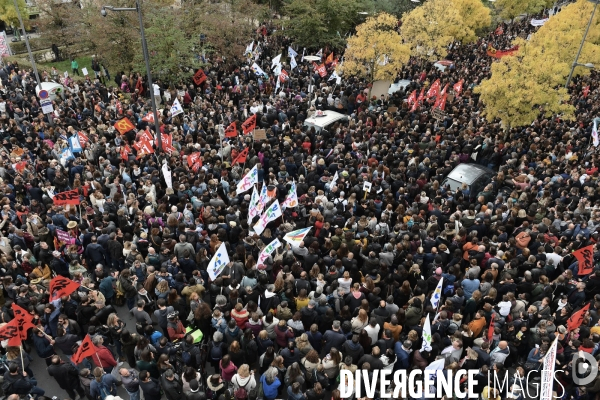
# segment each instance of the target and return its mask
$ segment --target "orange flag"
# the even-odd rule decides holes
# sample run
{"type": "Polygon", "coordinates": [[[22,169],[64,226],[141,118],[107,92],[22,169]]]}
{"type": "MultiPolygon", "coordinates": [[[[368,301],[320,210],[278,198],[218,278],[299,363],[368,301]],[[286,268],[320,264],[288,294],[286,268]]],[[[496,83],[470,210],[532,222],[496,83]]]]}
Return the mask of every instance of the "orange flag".
{"type": "Polygon", "coordinates": [[[225,137],[237,137],[238,134],[237,131],[236,123],[234,122],[233,122],[226,128],[225,133],[225,137]]]}
{"type": "Polygon", "coordinates": [[[115,123],[114,126],[122,135],[126,133],[131,130],[135,129],[135,127],[128,118],[123,118],[115,123]]]}
{"type": "Polygon", "coordinates": [[[578,276],[588,275],[593,272],[593,263],[594,245],[590,245],[576,251],[572,253],[574,257],[578,260],[578,276]]]}
{"type": "Polygon", "coordinates": [[[89,335],[86,335],[81,344],[78,348],[75,354],[71,357],[72,363],[79,364],[86,358],[91,356],[95,354],[97,350],[96,349],[89,335]]]}
{"type": "Polygon", "coordinates": [[[328,56],[326,60],[327,65],[328,64],[331,64],[334,60],[334,55],[332,51],[328,56]]]}
{"type": "Polygon", "coordinates": [[[242,130],[244,135],[245,135],[253,131],[256,127],[256,114],[255,114],[250,117],[243,123],[242,124],[242,130]]]}
{"type": "Polygon", "coordinates": [[[589,310],[590,306],[591,303],[588,303],[588,304],[578,311],[576,312],[568,319],[567,324],[568,331],[571,331],[579,327],[582,323],[585,316],[585,313],[589,310]]]}

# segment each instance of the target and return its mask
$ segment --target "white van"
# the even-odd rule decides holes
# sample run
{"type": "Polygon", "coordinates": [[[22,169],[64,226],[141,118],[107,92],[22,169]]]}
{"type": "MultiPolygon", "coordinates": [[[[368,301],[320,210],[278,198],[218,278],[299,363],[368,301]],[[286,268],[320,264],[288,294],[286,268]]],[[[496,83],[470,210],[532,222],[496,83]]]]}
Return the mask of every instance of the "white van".
{"type": "Polygon", "coordinates": [[[319,110],[309,118],[304,121],[304,126],[310,127],[314,127],[317,132],[318,132],[339,120],[348,119],[347,115],[332,111],[326,110],[328,111],[322,111],[318,116],[319,110]]]}

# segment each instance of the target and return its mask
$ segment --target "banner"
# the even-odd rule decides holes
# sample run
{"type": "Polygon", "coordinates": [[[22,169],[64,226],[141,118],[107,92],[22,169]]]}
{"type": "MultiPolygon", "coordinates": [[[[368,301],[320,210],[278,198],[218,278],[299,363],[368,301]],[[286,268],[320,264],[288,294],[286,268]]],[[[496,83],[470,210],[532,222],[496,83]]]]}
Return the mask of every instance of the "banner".
{"type": "Polygon", "coordinates": [[[263,214],[254,226],[253,229],[258,235],[262,234],[268,223],[274,220],[282,215],[281,208],[278,201],[276,199],[263,214]]]}
{"type": "Polygon", "coordinates": [[[136,143],[132,146],[138,151],[137,157],[139,158],[148,154],[150,154],[154,153],[154,150],[150,141],[145,138],[142,138],[136,143]]]}
{"type": "Polygon", "coordinates": [[[297,206],[298,206],[298,200],[296,186],[295,182],[293,182],[291,186],[287,196],[284,201],[282,205],[282,209],[288,208],[293,208],[297,206]]]}
{"type": "Polygon", "coordinates": [[[247,156],[249,152],[249,147],[246,147],[242,152],[241,151],[233,161],[232,159],[232,164],[230,165],[234,166],[237,162],[238,163],[242,164],[246,162],[247,156]]]}
{"type": "Polygon", "coordinates": [[[194,74],[193,79],[194,83],[198,86],[199,86],[207,80],[207,76],[206,75],[202,69],[200,69],[194,74]]]}
{"type": "Polygon", "coordinates": [[[590,245],[573,252],[572,255],[577,259],[579,268],[578,273],[579,276],[592,274],[593,270],[593,265],[594,245],[590,245]]]}
{"type": "Polygon", "coordinates": [[[323,79],[326,75],[327,77],[327,72],[326,68],[324,64],[323,64],[316,66],[316,70],[323,79]]]}
{"type": "Polygon", "coordinates": [[[251,66],[251,68],[256,75],[261,76],[266,76],[265,72],[260,68],[256,62],[251,66]]]}
{"type": "Polygon", "coordinates": [[[114,128],[122,135],[130,131],[135,129],[135,127],[128,118],[124,118],[114,123],[114,128]]]}
{"type": "Polygon", "coordinates": [[[568,319],[567,323],[567,327],[568,331],[571,331],[579,327],[582,323],[586,313],[589,309],[591,303],[588,303],[588,304],[578,311],[572,314],[570,318],[568,319]]]}
{"type": "Polygon", "coordinates": [[[236,194],[238,195],[250,189],[253,185],[258,183],[258,172],[257,165],[255,165],[243,178],[237,185],[237,189],[236,194]]]}
{"type": "Polygon", "coordinates": [[[67,296],[76,291],[80,284],[73,281],[63,276],[58,275],[52,279],[50,283],[50,301],[55,300],[64,296],[67,296]]]}
{"type": "Polygon", "coordinates": [[[431,345],[432,339],[431,324],[429,314],[427,314],[423,327],[422,334],[422,346],[420,350],[421,352],[424,351],[431,351],[432,349],[431,345]]]}
{"type": "Polygon", "coordinates": [[[80,200],[79,193],[77,189],[68,191],[55,194],[53,201],[55,205],[76,205],[80,204],[80,200]]]}
{"type": "Polygon", "coordinates": [[[59,229],[56,229],[56,236],[59,242],[61,242],[68,245],[73,244],[75,244],[76,240],[76,239],[70,236],[69,233],[59,229]]]}
{"type": "Polygon", "coordinates": [[[76,365],[81,363],[85,358],[93,356],[97,351],[89,335],[86,335],[81,344],[77,349],[76,353],[72,355],[71,360],[76,365]]]}
{"type": "Polygon", "coordinates": [[[215,280],[218,277],[225,267],[230,261],[224,241],[220,246],[211,260],[207,268],[207,271],[211,280],[215,280]]]}
{"type": "Polygon", "coordinates": [[[238,134],[236,124],[237,123],[233,122],[225,129],[224,136],[227,137],[237,137],[238,134]]]}
{"type": "Polygon", "coordinates": [[[540,400],[551,400],[554,398],[553,393],[553,387],[555,376],[554,376],[556,361],[557,348],[558,334],[557,336],[548,350],[546,354],[543,359],[543,365],[541,375],[540,400]]]}
{"type": "Polygon", "coordinates": [[[597,119],[598,118],[594,119],[594,123],[592,131],[593,146],[597,148],[600,143],[600,140],[597,129],[597,119]]]}
{"type": "Polygon", "coordinates": [[[172,117],[174,117],[180,114],[183,114],[184,112],[184,111],[178,99],[176,99],[173,102],[173,106],[172,104],[170,112],[171,110],[172,117]]]}
{"type": "Polygon", "coordinates": [[[546,19],[532,19],[530,23],[532,26],[537,27],[543,26],[548,20],[548,18],[544,18],[546,19]]]}
{"type": "Polygon", "coordinates": [[[250,226],[253,218],[261,213],[258,210],[257,205],[259,201],[259,195],[255,185],[252,194],[248,208],[248,225],[250,226]]]}
{"type": "Polygon", "coordinates": [[[63,166],[64,166],[65,168],[69,161],[75,159],[73,153],[70,148],[66,148],[62,150],[60,157],[60,161],[63,166]]]}
{"type": "Polygon", "coordinates": [[[257,268],[260,269],[266,269],[260,267],[265,265],[264,264],[264,263],[273,252],[278,248],[282,246],[282,243],[276,238],[263,249],[259,255],[257,263],[257,268]]]}
{"type": "Polygon", "coordinates": [[[161,168],[167,187],[168,188],[172,188],[172,175],[167,165],[167,163],[164,163],[161,168]]]}
{"type": "Polygon", "coordinates": [[[295,246],[299,245],[312,228],[313,227],[306,227],[308,228],[304,228],[294,231],[290,232],[285,235],[283,239],[288,242],[291,246],[295,246]]]}
{"type": "Polygon", "coordinates": [[[0,34],[0,57],[11,56],[11,52],[9,44],[9,42],[7,39],[6,33],[7,32],[3,31],[0,34]]]}
{"type": "Polygon", "coordinates": [[[439,302],[441,298],[443,283],[443,277],[441,277],[434,291],[431,296],[430,302],[431,304],[433,309],[437,309],[438,307],[439,302]]]}
{"type": "Polygon", "coordinates": [[[511,56],[517,53],[519,48],[518,46],[515,46],[507,50],[503,50],[501,51],[494,48],[490,45],[489,45],[487,49],[487,55],[491,57],[497,58],[501,58],[505,56],[511,56]]]}
{"type": "Polygon", "coordinates": [[[241,126],[244,135],[248,134],[249,133],[255,129],[256,125],[256,114],[254,114],[245,121],[244,121],[241,126]]]}
{"type": "Polygon", "coordinates": [[[258,203],[256,205],[256,212],[255,216],[260,215],[266,206],[269,200],[267,189],[267,185],[264,181],[263,183],[259,197],[258,203]]]}
{"type": "Polygon", "coordinates": [[[74,135],[69,138],[69,146],[71,150],[73,153],[77,153],[82,152],[83,149],[80,142],[79,137],[78,135],[74,135]]]}

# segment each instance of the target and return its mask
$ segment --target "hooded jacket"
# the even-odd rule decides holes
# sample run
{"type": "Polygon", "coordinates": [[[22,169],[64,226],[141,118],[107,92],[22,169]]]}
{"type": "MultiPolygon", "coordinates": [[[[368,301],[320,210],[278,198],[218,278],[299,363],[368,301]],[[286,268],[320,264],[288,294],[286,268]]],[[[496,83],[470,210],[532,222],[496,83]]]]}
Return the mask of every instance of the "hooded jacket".
{"type": "Polygon", "coordinates": [[[352,356],[353,364],[357,364],[358,360],[364,355],[364,350],[362,346],[357,342],[355,343],[351,340],[347,340],[342,346],[341,352],[346,356],[352,356]]]}

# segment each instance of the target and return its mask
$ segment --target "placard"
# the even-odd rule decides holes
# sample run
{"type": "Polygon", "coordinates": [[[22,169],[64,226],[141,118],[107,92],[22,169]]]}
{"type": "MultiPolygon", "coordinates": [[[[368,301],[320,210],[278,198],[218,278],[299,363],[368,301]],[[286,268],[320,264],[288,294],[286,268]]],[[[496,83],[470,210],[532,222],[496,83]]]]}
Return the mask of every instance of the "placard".
{"type": "Polygon", "coordinates": [[[369,182],[365,181],[363,184],[363,191],[368,192],[372,191],[371,190],[372,185],[371,182],[369,182]]]}
{"type": "Polygon", "coordinates": [[[87,68],[85,67],[83,67],[82,70],[83,75],[85,76],[89,75],[88,72],[87,68]]]}
{"type": "Polygon", "coordinates": [[[43,114],[49,114],[53,112],[54,111],[53,107],[52,102],[51,100],[43,100],[39,103],[41,104],[43,114]]]}
{"type": "Polygon", "coordinates": [[[398,109],[398,107],[388,107],[387,112],[390,113],[396,113],[398,109]]]}
{"type": "Polygon", "coordinates": [[[438,108],[436,108],[431,111],[431,116],[437,120],[443,120],[447,117],[447,113],[444,111],[438,108]]]}
{"type": "Polygon", "coordinates": [[[254,140],[267,140],[266,131],[263,129],[255,129],[253,135],[254,140]]]}

